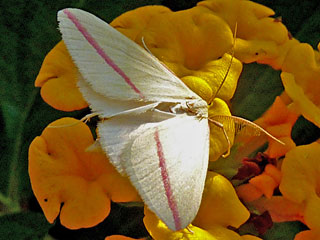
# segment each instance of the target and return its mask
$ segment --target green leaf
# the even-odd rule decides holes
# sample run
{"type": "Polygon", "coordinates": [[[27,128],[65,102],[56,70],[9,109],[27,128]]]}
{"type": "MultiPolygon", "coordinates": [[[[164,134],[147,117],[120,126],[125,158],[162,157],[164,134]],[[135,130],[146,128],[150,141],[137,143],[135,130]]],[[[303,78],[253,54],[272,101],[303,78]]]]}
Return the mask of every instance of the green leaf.
{"type": "Polygon", "coordinates": [[[26,212],[21,213],[5,215],[0,217],[0,239],[17,239],[22,240],[33,239],[31,240],[43,239],[46,234],[51,226],[46,220],[42,214],[38,213],[26,212]]]}
{"type": "Polygon", "coordinates": [[[269,66],[253,63],[244,65],[243,71],[239,80],[236,92],[232,100],[232,113],[237,116],[240,116],[252,121],[256,119],[262,115],[265,111],[273,102],[276,96],[278,96],[283,90],[283,88],[280,77],[280,71],[276,71],[269,66]]]}
{"type": "Polygon", "coordinates": [[[284,222],[280,223],[274,223],[272,228],[267,231],[263,236],[263,239],[266,240],[293,240],[296,234],[303,230],[306,230],[306,228],[302,223],[298,222],[284,222]]]}

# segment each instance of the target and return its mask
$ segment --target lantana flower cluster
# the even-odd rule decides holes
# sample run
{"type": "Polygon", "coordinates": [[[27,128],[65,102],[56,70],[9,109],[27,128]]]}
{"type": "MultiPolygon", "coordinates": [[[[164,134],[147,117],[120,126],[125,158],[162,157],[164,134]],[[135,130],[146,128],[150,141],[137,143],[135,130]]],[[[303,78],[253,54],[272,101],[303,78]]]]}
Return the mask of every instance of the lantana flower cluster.
{"type": "MultiPolygon", "coordinates": [[[[147,44],[149,51],[169,68],[192,90],[209,104],[209,118],[218,115],[232,116],[229,108],[230,100],[234,95],[243,64],[256,62],[269,65],[276,70],[282,70],[281,78],[285,90],[256,122],[262,127],[285,144],[283,145],[271,140],[264,154],[253,159],[245,158],[237,159],[237,153],[225,160],[239,161],[239,165],[234,174],[225,176],[211,170],[208,171],[201,205],[198,214],[188,229],[175,232],[171,230],[145,206],[144,225],[153,239],[196,239],[253,240],[261,238],[251,235],[241,235],[235,230],[248,221],[252,209],[261,214],[269,212],[272,222],[301,221],[310,229],[297,234],[295,240],[320,239],[320,164],[318,160],[320,153],[319,141],[306,145],[296,146],[291,137],[291,130],[297,119],[301,115],[320,128],[320,99],[318,94],[320,89],[320,58],[319,51],[291,37],[286,28],[278,19],[272,18],[274,14],[273,10],[253,2],[242,0],[206,0],[187,10],[174,12],[164,6],[146,6],[125,13],[112,21],[111,25],[129,38],[141,45],[141,37],[147,44]],[[218,90],[231,62],[231,66],[222,88],[218,90]],[[235,188],[230,181],[235,179],[242,180],[235,188]]],[[[71,118],[61,118],[52,123],[31,143],[29,151],[29,172],[33,191],[47,219],[52,224],[59,215],[61,224],[70,229],[88,228],[97,225],[109,215],[111,202],[121,202],[142,201],[126,176],[121,176],[109,162],[105,153],[95,144],[95,140],[88,126],[79,120],[71,118]]],[[[62,40],[46,56],[35,83],[36,87],[41,87],[41,97],[51,106],[62,111],[72,111],[89,107],[76,86],[78,72],[62,40]]],[[[214,162],[229,148],[222,131],[210,123],[210,161],[214,162]]],[[[130,239],[123,236],[110,236],[105,239],[130,239]]],[[[245,152],[241,147],[235,151],[241,153],[245,152]]]]}

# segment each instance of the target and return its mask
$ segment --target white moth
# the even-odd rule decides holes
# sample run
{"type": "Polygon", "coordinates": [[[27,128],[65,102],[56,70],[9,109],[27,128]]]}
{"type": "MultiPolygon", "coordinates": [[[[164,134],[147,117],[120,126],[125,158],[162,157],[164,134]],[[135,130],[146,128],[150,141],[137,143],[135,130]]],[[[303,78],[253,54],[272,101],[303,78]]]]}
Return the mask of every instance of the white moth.
{"type": "Polygon", "coordinates": [[[65,9],[58,12],[59,27],[68,50],[80,73],[78,84],[80,90],[94,112],[105,120],[98,123],[99,140],[102,147],[109,157],[111,162],[121,174],[127,175],[148,207],[172,230],[179,230],[188,226],[196,216],[201,201],[208,164],[209,144],[208,104],[191,90],[177,77],[164,66],[153,56],[144,49],[120,33],[105,22],[91,14],[78,9],[65,9]]]}

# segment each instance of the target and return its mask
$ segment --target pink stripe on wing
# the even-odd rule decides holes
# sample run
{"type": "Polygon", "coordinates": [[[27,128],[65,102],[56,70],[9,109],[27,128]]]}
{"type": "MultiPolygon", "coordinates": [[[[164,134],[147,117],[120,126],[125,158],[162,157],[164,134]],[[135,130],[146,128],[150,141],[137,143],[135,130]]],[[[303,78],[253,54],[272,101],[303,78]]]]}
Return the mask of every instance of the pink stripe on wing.
{"type": "Polygon", "coordinates": [[[140,90],[138,89],[130,79],[112,60],[105,52],[93,37],[79,21],[76,16],[71,13],[68,9],[63,10],[63,11],[67,16],[74,24],[77,28],[82,34],[89,43],[104,60],[108,65],[114,69],[114,71],[118,73],[127,83],[137,94],[139,94],[142,99],[144,99],[144,97],[140,90]]]}
{"type": "Polygon", "coordinates": [[[164,185],[166,195],[168,202],[169,207],[171,210],[174,219],[175,227],[176,231],[181,229],[181,222],[178,210],[177,204],[174,198],[170,183],[170,181],[166,165],[166,161],[164,155],[162,145],[159,138],[159,133],[157,128],[154,134],[154,138],[156,142],[157,148],[157,152],[159,160],[159,165],[161,169],[162,180],[164,185]]]}

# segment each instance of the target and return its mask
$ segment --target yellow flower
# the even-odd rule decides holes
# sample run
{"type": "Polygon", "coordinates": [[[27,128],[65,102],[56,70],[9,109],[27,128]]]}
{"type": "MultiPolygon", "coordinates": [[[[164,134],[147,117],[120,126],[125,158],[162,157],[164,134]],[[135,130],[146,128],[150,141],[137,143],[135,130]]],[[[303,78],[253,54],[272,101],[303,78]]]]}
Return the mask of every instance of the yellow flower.
{"type": "MultiPolygon", "coordinates": [[[[317,106],[320,106],[320,99],[319,94],[320,90],[320,86],[319,82],[320,78],[320,65],[319,60],[320,56],[319,51],[314,50],[309,44],[304,43],[300,43],[292,47],[288,52],[281,71],[292,74],[295,82],[302,90],[307,98],[317,106]]],[[[282,76],[283,80],[287,78],[286,76],[282,76]]],[[[289,93],[287,94],[291,97],[289,93]]]]}
{"type": "Polygon", "coordinates": [[[70,118],[63,118],[52,123],[46,128],[40,136],[35,138],[31,144],[29,150],[29,173],[33,191],[48,221],[52,223],[60,213],[60,218],[61,224],[71,229],[76,229],[84,227],[91,227],[96,225],[102,221],[108,216],[110,209],[110,200],[117,202],[126,202],[140,199],[135,190],[131,185],[128,179],[121,176],[119,174],[109,162],[105,155],[102,151],[94,152],[89,152],[85,150],[94,143],[90,129],[83,123],[77,120],[70,118]]]}
{"type": "Polygon", "coordinates": [[[320,199],[319,195],[320,191],[320,181],[319,177],[320,173],[320,165],[318,160],[320,152],[320,144],[316,142],[311,144],[297,147],[288,152],[283,162],[281,171],[283,175],[280,185],[280,190],[284,197],[285,197],[291,201],[296,203],[305,205],[304,214],[304,220],[306,224],[310,229],[320,231],[320,199]]]}
{"type": "Polygon", "coordinates": [[[320,127],[320,109],[315,103],[311,101],[310,97],[310,93],[308,96],[304,91],[303,88],[296,83],[294,75],[290,73],[282,72],[281,76],[284,87],[286,92],[292,100],[293,102],[290,107],[298,113],[303,115],[306,119],[310,121],[319,127],[320,127]]]}
{"type": "MultiPolygon", "coordinates": [[[[207,177],[201,205],[198,213],[192,224],[188,226],[189,230],[185,229],[175,232],[171,230],[149,210],[145,207],[145,215],[144,222],[148,231],[155,240],[160,239],[210,239],[214,240],[218,239],[231,240],[242,239],[240,235],[226,227],[231,226],[237,228],[249,218],[249,213],[239,200],[232,185],[227,179],[220,175],[209,171],[207,177]]],[[[244,239],[251,239],[247,236],[243,238],[244,239]]],[[[252,239],[258,239],[260,238],[250,238],[252,239]]]]}
{"type": "Polygon", "coordinates": [[[234,0],[225,1],[223,0],[209,0],[198,3],[198,6],[202,6],[210,9],[212,13],[219,16],[227,22],[233,30],[236,23],[238,27],[235,49],[235,55],[241,62],[248,63],[255,62],[268,64],[277,69],[279,69],[283,61],[289,41],[288,32],[286,28],[281,22],[269,17],[274,15],[274,11],[267,7],[250,1],[234,0]]]}

